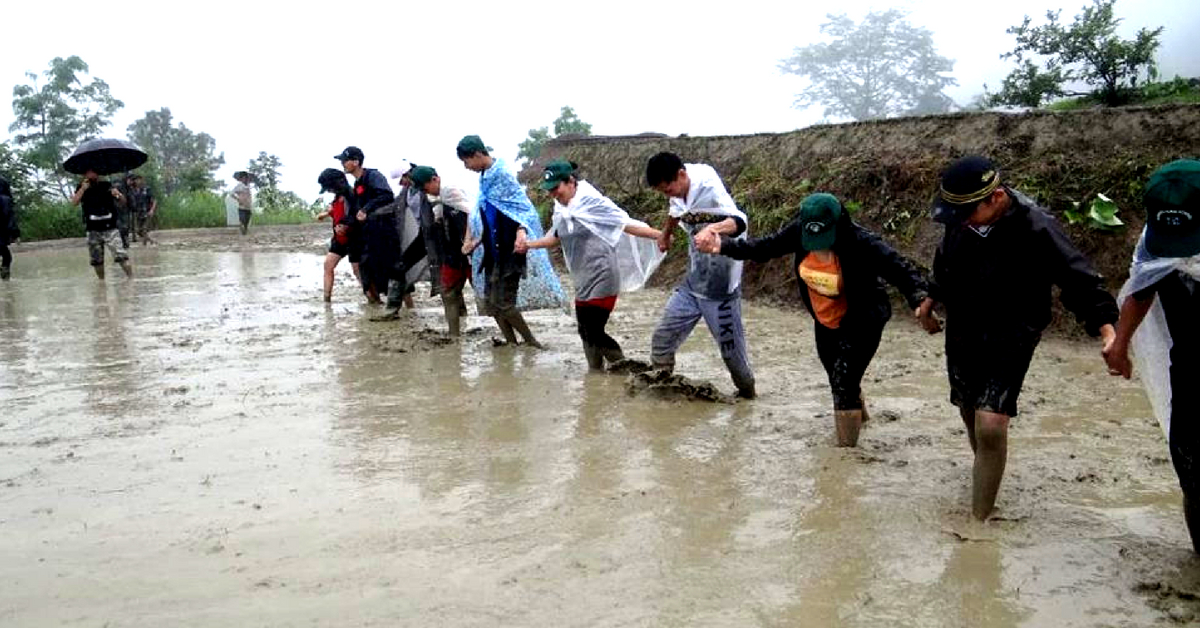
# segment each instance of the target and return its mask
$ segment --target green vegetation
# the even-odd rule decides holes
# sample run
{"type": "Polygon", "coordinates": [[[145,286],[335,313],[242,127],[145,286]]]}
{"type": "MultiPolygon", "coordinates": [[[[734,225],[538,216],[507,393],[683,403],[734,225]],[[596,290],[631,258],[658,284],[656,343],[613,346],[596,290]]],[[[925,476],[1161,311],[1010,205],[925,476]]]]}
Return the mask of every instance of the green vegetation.
{"type": "Polygon", "coordinates": [[[1070,25],[1059,22],[1061,11],[1047,11],[1045,24],[1034,27],[1028,15],[1019,26],[1010,27],[1007,32],[1015,36],[1017,44],[1012,51],[1001,55],[1002,59],[1013,59],[1019,65],[1004,80],[998,93],[989,96],[989,104],[1035,107],[1064,96],[1085,96],[1108,107],[1129,104],[1139,96],[1139,80],[1153,81],[1157,75],[1155,56],[1163,26],[1153,29],[1141,28],[1130,41],[1118,37],[1115,32],[1122,21],[1114,16],[1115,0],[1094,0],[1090,6],[1084,6],[1070,25]],[[1067,91],[1070,84],[1084,84],[1092,90],[1085,93],[1067,91]]]}
{"type": "MultiPolygon", "coordinates": [[[[1128,104],[1146,106],[1174,104],[1200,103],[1200,81],[1177,77],[1171,81],[1155,82],[1145,84],[1132,93],[1128,104]]],[[[1050,103],[1046,108],[1052,111],[1072,111],[1105,105],[1094,96],[1088,95],[1075,98],[1067,98],[1050,103]]]]}
{"type": "Polygon", "coordinates": [[[591,135],[592,125],[581,120],[570,106],[565,106],[561,108],[559,117],[553,122],[553,136],[550,128],[544,126],[530,130],[526,139],[519,144],[517,158],[522,160],[522,166],[526,167],[539,158],[544,144],[552,139],[566,135],[579,135],[586,136],[591,135]]]}
{"type": "MultiPolygon", "coordinates": [[[[222,197],[207,191],[179,192],[159,201],[157,229],[208,228],[226,226],[225,206],[222,197]]],[[[26,207],[18,206],[18,215],[23,241],[34,241],[85,236],[80,208],[65,201],[42,202],[26,207]]],[[[289,207],[280,209],[266,209],[253,217],[253,224],[260,225],[305,224],[313,220],[313,213],[306,207],[289,207]]]]}

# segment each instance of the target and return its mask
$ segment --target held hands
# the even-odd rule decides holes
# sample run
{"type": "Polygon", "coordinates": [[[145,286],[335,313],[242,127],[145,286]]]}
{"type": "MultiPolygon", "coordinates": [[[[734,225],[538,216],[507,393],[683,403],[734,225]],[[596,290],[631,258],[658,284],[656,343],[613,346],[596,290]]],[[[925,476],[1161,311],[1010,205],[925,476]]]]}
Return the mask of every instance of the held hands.
{"type": "Polygon", "coordinates": [[[659,251],[664,253],[668,251],[671,245],[673,237],[673,233],[670,231],[661,231],[657,239],[658,247],[659,251]]]}
{"type": "Polygon", "coordinates": [[[520,254],[524,254],[528,252],[529,248],[526,232],[522,229],[517,231],[516,239],[514,245],[514,252],[520,254]]]}
{"type": "Polygon", "coordinates": [[[915,316],[922,327],[926,331],[930,334],[935,334],[942,331],[942,322],[933,311],[933,307],[935,303],[933,299],[926,297],[914,312],[915,316]]]}
{"type": "Polygon", "coordinates": [[[477,248],[481,241],[473,239],[470,235],[468,235],[462,246],[461,251],[464,255],[469,255],[477,248]]]}
{"type": "Polygon", "coordinates": [[[343,224],[339,224],[334,227],[335,234],[339,236],[343,236],[347,233],[348,229],[347,225],[343,224]]]}
{"type": "Polygon", "coordinates": [[[1133,367],[1128,351],[1128,342],[1118,342],[1115,333],[1111,325],[1106,325],[1101,328],[1102,350],[1102,356],[1106,363],[1110,375],[1119,376],[1130,379],[1132,375],[1133,367]]]}
{"type": "Polygon", "coordinates": [[[721,249],[721,237],[715,230],[710,227],[706,227],[699,232],[694,237],[694,241],[697,249],[704,253],[711,254],[719,254],[721,249]]]}
{"type": "Polygon", "coordinates": [[[366,221],[367,217],[367,215],[365,211],[361,210],[359,210],[356,215],[356,219],[361,222],[366,221]]]}
{"type": "Polygon", "coordinates": [[[111,195],[116,199],[121,199],[122,197],[121,193],[115,188],[111,188],[110,191],[111,195]]]}

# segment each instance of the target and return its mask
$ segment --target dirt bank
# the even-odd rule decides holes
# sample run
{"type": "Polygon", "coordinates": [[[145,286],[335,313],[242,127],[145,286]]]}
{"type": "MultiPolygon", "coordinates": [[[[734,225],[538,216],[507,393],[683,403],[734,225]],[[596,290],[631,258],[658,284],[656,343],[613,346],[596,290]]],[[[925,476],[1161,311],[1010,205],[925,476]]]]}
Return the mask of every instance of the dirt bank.
{"type": "MultiPolygon", "coordinates": [[[[761,398],[736,404],[684,403],[627,393],[625,376],[588,375],[571,319],[561,312],[535,312],[530,322],[550,350],[492,349],[490,321],[471,316],[465,342],[440,340],[440,305],[420,291],[417,310],[394,323],[376,323],[344,267],[331,306],[320,301],[321,230],[263,228],[243,242],[236,234],[165,234],[163,247],[134,250],[137,278],[97,283],[75,247],[23,251],[12,282],[0,285],[0,622],[6,626],[832,626],[1189,626],[1200,610],[1200,562],[1190,553],[1167,452],[1138,384],[1108,379],[1092,343],[1048,339],[1034,360],[1013,432],[1009,473],[1000,496],[1001,519],[984,526],[968,523],[970,458],[964,434],[947,400],[940,343],[901,318],[890,325],[864,387],[874,417],[856,450],[834,449],[828,392],[813,346],[810,321],[797,312],[748,303],[745,322],[761,398]]],[[[641,360],[666,294],[653,290],[622,297],[609,330],[641,360]]],[[[683,345],[678,372],[733,391],[710,339],[701,331],[683,345]]]]}

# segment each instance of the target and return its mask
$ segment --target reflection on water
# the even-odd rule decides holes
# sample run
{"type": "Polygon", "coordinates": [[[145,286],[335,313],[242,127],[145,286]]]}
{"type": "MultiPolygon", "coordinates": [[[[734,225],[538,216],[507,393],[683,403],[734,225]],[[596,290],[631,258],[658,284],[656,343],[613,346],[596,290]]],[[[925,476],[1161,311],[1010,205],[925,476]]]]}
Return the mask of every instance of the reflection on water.
{"type": "MultiPolygon", "coordinates": [[[[1052,343],[1031,371],[1028,410],[1014,429],[1014,459],[1000,500],[1015,520],[972,529],[964,542],[969,455],[946,396],[938,343],[897,322],[891,325],[864,387],[873,407],[894,414],[867,427],[858,451],[834,449],[827,385],[814,353],[809,319],[797,312],[747,305],[747,327],[762,398],[731,406],[628,397],[622,378],[587,373],[572,320],[560,312],[533,312],[530,323],[552,348],[544,352],[489,346],[490,320],[472,316],[462,343],[444,345],[418,329],[441,329],[440,303],[424,297],[404,321],[374,324],[345,268],[331,306],[320,302],[321,257],[305,254],[136,250],[137,277],[96,282],[81,250],[24,254],[20,279],[0,286],[0,532],[13,541],[0,549],[0,617],[19,626],[155,617],[157,625],[256,624],[265,621],[240,602],[249,593],[281,623],[424,625],[992,626],[1144,623],[1162,616],[1133,593],[1139,580],[1170,577],[1150,567],[1123,573],[1120,552],[1140,542],[1155,548],[1185,545],[1175,486],[1136,386],[1104,380],[1106,405],[1091,404],[1093,349],[1052,343]]],[[[623,297],[610,327],[632,357],[643,357],[665,294],[649,291],[623,297]]],[[[679,371],[730,388],[711,338],[696,333],[679,352],[679,371]]]]}

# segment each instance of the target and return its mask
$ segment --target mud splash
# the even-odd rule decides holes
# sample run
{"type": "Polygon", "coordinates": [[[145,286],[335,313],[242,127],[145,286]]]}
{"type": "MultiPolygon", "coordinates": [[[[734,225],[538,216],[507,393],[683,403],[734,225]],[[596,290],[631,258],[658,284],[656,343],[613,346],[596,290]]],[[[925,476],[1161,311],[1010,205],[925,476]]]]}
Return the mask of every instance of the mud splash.
{"type": "MultiPolygon", "coordinates": [[[[21,252],[12,282],[0,285],[0,617],[4,626],[420,625],[475,626],[1017,626],[1186,626],[1200,615],[1200,562],[1191,555],[1165,445],[1138,385],[1107,378],[1094,345],[1047,340],[1034,361],[1013,429],[999,519],[982,526],[968,521],[970,457],[963,430],[947,400],[940,339],[925,336],[897,315],[863,386],[872,415],[856,451],[833,448],[832,408],[806,315],[747,303],[744,314],[760,398],[731,406],[626,395],[626,374],[588,374],[572,319],[559,312],[534,313],[529,322],[549,350],[490,347],[491,320],[471,316],[464,341],[445,343],[439,303],[423,295],[401,321],[376,323],[344,267],[330,307],[320,301],[321,231],[289,235],[266,251],[215,251],[214,235],[134,252],[137,277],[99,284],[89,274],[83,247],[21,252]]],[[[665,293],[651,291],[622,297],[609,328],[631,358],[643,360],[665,293]]],[[[676,373],[733,392],[712,340],[698,329],[679,353],[676,373]]]]}

